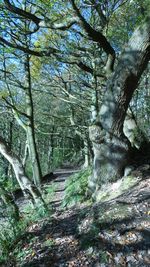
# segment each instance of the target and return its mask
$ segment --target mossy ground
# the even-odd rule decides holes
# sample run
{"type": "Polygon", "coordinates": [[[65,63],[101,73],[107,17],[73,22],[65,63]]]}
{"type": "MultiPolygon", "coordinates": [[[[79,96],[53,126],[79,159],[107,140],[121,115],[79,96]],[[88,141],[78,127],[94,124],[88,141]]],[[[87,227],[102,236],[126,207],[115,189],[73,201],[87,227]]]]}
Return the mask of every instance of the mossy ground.
{"type": "Polygon", "coordinates": [[[97,202],[104,202],[109,201],[121,195],[128,190],[137,184],[138,184],[139,180],[139,178],[138,177],[130,176],[126,176],[114,183],[109,183],[102,186],[101,189],[96,192],[95,197],[97,202]]]}

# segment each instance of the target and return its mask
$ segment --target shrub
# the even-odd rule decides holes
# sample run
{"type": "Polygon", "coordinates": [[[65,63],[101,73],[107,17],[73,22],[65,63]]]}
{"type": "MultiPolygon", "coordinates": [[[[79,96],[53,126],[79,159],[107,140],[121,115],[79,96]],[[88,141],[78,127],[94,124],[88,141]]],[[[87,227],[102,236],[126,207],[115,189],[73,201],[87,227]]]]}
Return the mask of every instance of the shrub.
{"type": "MultiPolygon", "coordinates": [[[[25,229],[25,226],[22,221],[16,221],[16,220],[14,216],[14,212],[13,214],[9,208],[9,214],[7,213],[5,208],[5,214],[0,214],[0,263],[1,263],[5,262],[8,258],[9,257],[9,253],[12,247],[12,244],[21,236],[25,229]]],[[[8,213],[8,208],[7,211],[8,213]]]]}

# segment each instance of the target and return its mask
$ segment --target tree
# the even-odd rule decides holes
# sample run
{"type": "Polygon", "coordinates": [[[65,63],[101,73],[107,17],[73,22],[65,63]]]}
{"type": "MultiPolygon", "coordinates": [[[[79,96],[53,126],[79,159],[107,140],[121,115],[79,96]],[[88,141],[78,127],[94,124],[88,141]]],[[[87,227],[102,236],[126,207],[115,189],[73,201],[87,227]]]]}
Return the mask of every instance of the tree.
{"type": "Polygon", "coordinates": [[[40,186],[42,174],[40,164],[37,148],[35,137],[34,115],[34,106],[32,96],[32,85],[30,69],[30,59],[28,55],[26,57],[25,67],[26,79],[27,88],[26,86],[26,114],[28,118],[29,121],[26,126],[27,139],[30,155],[31,160],[32,164],[33,173],[33,177],[35,185],[40,186]]]}
{"type": "Polygon", "coordinates": [[[33,202],[38,203],[39,201],[43,202],[43,200],[41,196],[41,194],[37,187],[34,185],[33,184],[25,173],[23,166],[20,160],[16,154],[11,151],[11,150],[4,139],[1,136],[0,138],[0,152],[9,162],[12,166],[16,176],[16,178],[25,196],[30,196],[33,202]]]}
{"type": "MultiPolygon", "coordinates": [[[[43,14],[41,6],[36,5],[34,1],[32,2],[40,13],[41,17],[18,7],[6,0],[4,0],[5,5],[10,14],[15,14],[20,18],[28,20],[33,22],[36,27],[32,27],[30,34],[37,33],[41,30],[40,34],[41,36],[43,27],[54,32],[60,31],[65,44],[63,47],[61,40],[50,46],[34,48],[33,43],[28,48],[20,44],[20,42],[0,37],[0,41],[4,45],[18,49],[32,55],[41,57],[44,56],[55,58],[62,63],[61,67],[63,68],[63,64],[72,64],[89,73],[95,77],[100,77],[101,83],[105,81],[106,87],[105,93],[102,93],[102,103],[99,108],[100,112],[90,128],[90,135],[93,142],[94,152],[94,173],[91,182],[93,191],[100,186],[102,182],[110,180],[115,180],[122,176],[126,167],[129,163],[130,148],[130,144],[123,132],[123,125],[126,113],[134,92],[138,86],[141,77],[148,64],[150,56],[150,33],[149,31],[150,21],[146,14],[145,9],[148,1],[144,1],[143,7],[138,1],[109,1],[102,1],[100,4],[95,1],[89,1],[87,5],[82,1],[78,1],[70,0],[65,7],[65,20],[60,19],[59,14],[55,14],[55,5],[60,1],[54,1],[54,5],[49,9],[54,12],[53,16],[48,17],[43,14]],[[124,15],[123,8],[125,7],[131,10],[133,17],[134,24],[130,22],[125,29],[126,35],[126,40],[128,43],[123,51],[119,56],[116,64],[116,52],[120,52],[120,47],[125,42],[116,40],[113,35],[116,27],[110,26],[109,28],[109,23],[115,24],[115,16],[116,12],[119,18],[124,15]],[[93,68],[93,51],[89,51],[93,44],[96,44],[96,49],[100,56],[97,66],[93,68]],[[83,47],[77,47],[74,42],[79,39],[79,43],[86,39],[86,45],[83,47]],[[74,43],[74,51],[71,50],[70,43],[74,43]],[[98,63],[102,67],[97,70],[98,63]],[[85,11],[87,15],[87,19],[85,19],[85,11]],[[73,18],[69,14],[74,14],[73,18]],[[108,40],[107,35],[112,42],[108,40]]],[[[45,5],[50,5],[47,0],[45,5]]],[[[122,19],[123,23],[127,21],[122,19]]]]}
{"type": "MultiPolygon", "coordinates": [[[[22,65],[20,61],[20,70],[23,64],[22,73],[23,71],[21,79],[20,80],[19,74],[17,78],[15,76],[16,82],[16,86],[18,87],[18,91],[17,95],[19,96],[19,100],[17,103],[16,98],[16,93],[14,89],[15,82],[12,84],[11,80],[9,80],[13,74],[12,72],[15,71],[15,65],[11,73],[9,66],[9,62],[7,65],[7,61],[4,53],[3,63],[4,61],[4,67],[3,71],[4,77],[1,78],[4,82],[4,86],[6,86],[6,90],[7,94],[5,94],[2,97],[3,100],[7,109],[11,109],[12,113],[18,124],[20,126],[25,130],[27,138],[27,145],[31,162],[34,183],[39,186],[40,186],[41,177],[42,177],[39,159],[36,143],[35,137],[34,114],[34,106],[32,94],[32,83],[30,69],[30,59],[29,55],[22,55],[22,59],[23,63],[22,65]],[[20,98],[24,103],[24,107],[22,108],[20,104],[20,98]],[[25,112],[20,110],[24,109],[23,108],[25,108],[25,112]]],[[[17,70],[17,65],[16,68],[17,70]]]]}
{"type": "Polygon", "coordinates": [[[123,53],[114,73],[110,79],[107,85],[107,89],[104,98],[103,103],[100,110],[100,118],[99,125],[94,126],[91,130],[91,134],[93,139],[95,152],[94,169],[95,173],[94,174],[95,177],[100,177],[100,183],[105,180],[110,181],[114,180],[122,176],[126,167],[128,163],[130,150],[130,146],[129,142],[125,137],[123,133],[123,125],[126,113],[133,94],[138,85],[140,79],[143,72],[147,66],[149,60],[150,54],[149,37],[149,27],[150,21],[146,21],[143,25],[137,28],[130,39],[127,47],[123,53]]]}

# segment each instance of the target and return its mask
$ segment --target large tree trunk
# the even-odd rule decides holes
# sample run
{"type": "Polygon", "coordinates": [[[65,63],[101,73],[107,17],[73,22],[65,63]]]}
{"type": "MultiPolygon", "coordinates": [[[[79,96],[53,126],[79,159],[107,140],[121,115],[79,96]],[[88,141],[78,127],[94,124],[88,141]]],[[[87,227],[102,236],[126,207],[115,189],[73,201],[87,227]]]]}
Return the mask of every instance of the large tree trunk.
{"type": "Polygon", "coordinates": [[[136,29],[129,41],[128,45],[123,53],[114,73],[110,78],[107,84],[107,88],[100,111],[100,116],[99,123],[90,127],[90,134],[94,150],[94,172],[89,182],[89,185],[93,191],[97,191],[103,182],[116,180],[122,176],[129,160],[130,144],[129,142],[123,133],[123,125],[126,113],[127,110],[134,91],[137,87],[141,76],[148,63],[150,56],[150,20],[147,20],[143,26],[136,29]]]}
{"type": "Polygon", "coordinates": [[[40,192],[36,186],[32,184],[32,183],[25,173],[23,166],[20,160],[15,153],[13,153],[5,141],[1,136],[0,139],[0,152],[9,162],[12,165],[15,175],[20,187],[26,196],[27,195],[29,194],[31,198],[34,202],[39,202],[40,199],[43,202],[40,192]]]}

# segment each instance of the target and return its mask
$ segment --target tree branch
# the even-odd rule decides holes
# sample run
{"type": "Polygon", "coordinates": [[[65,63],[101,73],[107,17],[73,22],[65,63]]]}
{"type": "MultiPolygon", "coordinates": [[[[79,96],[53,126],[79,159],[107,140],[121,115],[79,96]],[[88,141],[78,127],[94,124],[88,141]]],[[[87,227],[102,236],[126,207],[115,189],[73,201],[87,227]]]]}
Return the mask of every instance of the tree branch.
{"type": "MultiPolygon", "coordinates": [[[[80,12],[77,6],[76,5],[74,0],[70,0],[73,8],[75,10],[77,17],[70,18],[64,21],[66,22],[62,23],[50,23],[50,21],[47,22],[39,18],[33,14],[19,8],[14,5],[11,4],[9,0],[4,0],[5,5],[7,9],[11,12],[19,15],[34,22],[37,26],[35,31],[34,32],[40,28],[41,27],[45,27],[57,30],[66,30],[70,28],[71,26],[79,21],[86,32],[91,39],[96,42],[101,46],[108,56],[107,62],[105,67],[106,73],[109,73],[113,71],[114,64],[115,58],[115,51],[106,38],[101,32],[97,31],[91,27],[91,26],[85,19],[80,12]]],[[[52,54],[60,54],[60,51],[52,47],[45,51],[39,51],[33,50],[16,43],[12,43],[2,37],[0,37],[0,41],[1,43],[13,48],[18,49],[26,53],[37,56],[49,56],[52,54]]],[[[93,70],[84,64],[80,62],[81,63],[77,64],[80,68],[93,74],[93,70]]]]}
{"type": "Polygon", "coordinates": [[[82,62],[81,61],[78,63],[76,63],[77,66],[83,70],[90,73],[94,76],[98,76],[99,77],[104,78],[104,75],[101,74],[96,72],[96,71],[88,66],[82,62]]]}
{"type": "Polygon", "coordinates": [[[4,0],[5,6],[7,9],[8,10],[13,13],[16,14],[17,14],[23,17],[32,21],[36,24],[37,28],[39,28],[39,24],[41,20],[41,19],[36,16],[35,15],[31,13],[21,9],[11,4],[9,0],[4,0]]]}
{"type": "Polygon", "coordinates": [[[81,25],[84,29],[88,35],[91,39],[99,44],[103,49],[108,56],[108,58],[105,69],[107,73],[112,72],[113,70],[115,58],[115,51],[106,38],[102,33],[92,28],[90,24],[84,18],[76,5],[74,0],[70,0],[70,1],[75,12],[78,17],[79,17],[81,25]]]}
{"type": "Polygon", "coordinates": [[[39,27],[44,28],[48,28],[56,30],[61,30],[63,31],[68,29],[79,21],[78,18],[79,17],[73,17],[71,18],[66,18],[64,22],[56,23],[56,22],[54,23],[49,21],[43,20],[39,23],[39,27]]]}
{"type": "Polygon", "coordinates": [[[102,27],[105,27],[107,23],[107,19],[102,10],[101,5],[101,4],[97,2],[97,4],[95,0],[91,0],[91,1],[95,8],[100,18],[102,25],[102,27]]]}
{"type": "Polygon", "coordinates": [[[12,48],[18,49],[22,51],[31,55],[42,57],[43,56],[51,56],[49,55],[57,53],[60,51],[54,48],[52,48],[52,47],[45,51],[39,51],[33,50],[28,48],[15,43],[12,43],[1,37],[0,36],[0,40],[1,44],[4,44],[12,48]]]}
{"type": "Polygon", "coordinates": [[[11,109],[12,107],[12,110],[20,114],[21,115],[22,115],[27,118],[30,119],[30,118],[26,113],[22,112],[19,110],[12,104],[4,97],[2,97],[2,98],[11,109]]]}
{"type": "Polygon", "coordinates": [[[40,27],[44,28],[43,27],[59,30],[66,30],[70,28],[70,27],[76,23],[77,23],[78,18],[77,17],[66,19],[64,23],[51,23],[49,19],[44,20],[39,18],[33,14],[24,10],[21,9],[11,4],[9,0],[4,0],[5,5],[7,9],[8,10],[12,13],[17,14],[24,18],[28,19],[36,24],[36,30],[35,28],[33,32],[30,33],[33,33],[39,29],[40,27]]]}

